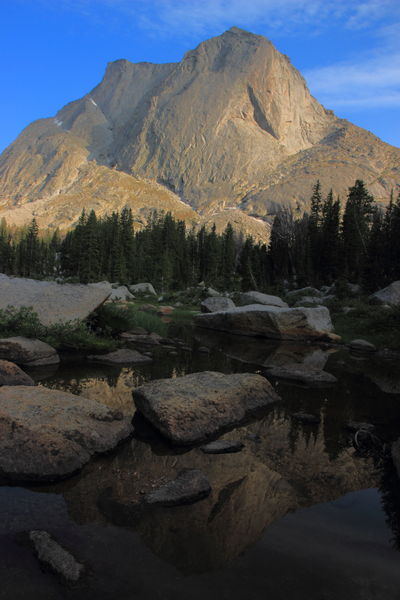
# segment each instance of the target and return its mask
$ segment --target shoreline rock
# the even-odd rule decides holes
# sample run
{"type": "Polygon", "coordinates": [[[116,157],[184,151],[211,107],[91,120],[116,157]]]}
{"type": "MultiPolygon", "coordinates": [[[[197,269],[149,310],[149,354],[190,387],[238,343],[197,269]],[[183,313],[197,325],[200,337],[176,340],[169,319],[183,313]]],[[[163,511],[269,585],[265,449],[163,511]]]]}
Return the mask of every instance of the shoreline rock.
{"type": "Polygon", "coordinates": [[[0,359],[4,359],[22,365],[32,367],[47,365],[58,364],[60,360],[58,353],[53,347],[46,343],[36,339],[27,338],[19,336],[0,339],[0,359]]]}

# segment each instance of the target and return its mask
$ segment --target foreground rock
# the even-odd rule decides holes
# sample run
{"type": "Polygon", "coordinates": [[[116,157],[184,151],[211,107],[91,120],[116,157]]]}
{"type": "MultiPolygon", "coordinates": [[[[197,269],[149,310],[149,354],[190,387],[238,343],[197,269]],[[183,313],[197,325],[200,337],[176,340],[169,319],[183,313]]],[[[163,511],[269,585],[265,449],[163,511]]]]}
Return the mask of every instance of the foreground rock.
{"type": "Polygon", "coordinates": [[[278,297],[277,296],[269,295],[255,291],[251,291],[240,294],[241,303],[245,305],[258,304],[270,306],[275,306],[283,308],[287,308],[288,304],[278,297]]]}
{"type": "Polygon", "coordinates": [[[194,319],[196,326],[225,331],[236,334],[255,336],[261,336],[273,339],[296,340],[331,339],[330,335],[333,328],[329,312],[326,307],[306,308],[282,308],[255,304],[225,311],[206,314],[196,315],[194,319]]]}
{"type": "Polygon", "coordinates": [[[74,582],[78,581],[84,571],[84,566],[76,561],[74,557],[57,543],[46,531],[36,530],[30,532],[29,537],[33,545],[39,561],[49,567],[58,575],[62,577],[69,582],[74,582]]]}
{"type": "Polygon", "coordinates": [[[10,305],[16,308],[25,307],[31,307],[38,315],[41,322],[46,326],[61,322],[65,322],[78,319],[83,320],[105,302],[112,292],[111,285],[107,282],[83,285],[84,284],[60,284],[53,282],[21,278],[14,278],[0,273],[0,309],[4,309],[10,305]]]}
{"type": "Polygon", "coordinates": [[[35,385],[34,380],[15,364],[11,362],[4,360],[0,360],[0,386],[9,386],[20,385],[31,386],[35,385]]]}
{"type": "Polygon", "coordinates": [[[320,386],[325,384],[329,385],[337,382],[337,378],[333,375],[325,371],[318,369],[313,369],[306,365],[292,364],[293,365],[278,366],[270,365],[265,367],[268,377],[274,377],[297,382],[308,385],[315,385],[320,386]]]}
{"type": "Polygon", "coordinates": [[[16,480],[28,480],[41,481],[54,480],[72,474],[88,462],[92,455],[112,449],[122,440],[130,435],[132,428],[129,417],[124,418],[120,412],[114,411],[93,400],[67,393],[42,387],[14,386],[5,386],[0,388],[0,476],[16,480]]]}
{"type": "Polygon", "coordinates": [[[152,363],[152,359],[147,356],[145,356],[137,351],[129,349],[120,349],[113,352],[107,354],[101,355],[91,355],[86,358],[91,361],[100,363],[113,365],[114,364],[148,364],[152,363]]]}
{"type": "Polygon", "coordinates": [[[259,375],[245,373],[229,375],[206,371],[177,378],[152,381],[134,390],[133,395],[137,407],[150,422],[166,437],[176,445],[190,445],[204,441],[225,430],[233,427],[280,399],[268,381],[259,375]]]}
{"type": "Polygon", "coordinates": [[[60,362],[59,356],[56,350],[51,346],[39,340],[18,336],[0,339],[0,359],[4,359],[31,367],[55,364],[60,362]]]}
{"type": "Polygon", "coordinates": [[[244,448],[244,444],[240,441],[228,440],[217,440],[201,447],[202,452],[206,454],[222,454],[235,453],[239,452],[244,448]]]}
{"type": "Polygon", "coordinates": [[[201,312],[205,313],[222,311],[230,309],[235,308],[235,304],[230,298],[224,297],[210,297],[201,302],[200,309],[201,307],[201,312]]]}
{"type": "Polygon", "coordinates": [[[150,505],[167,506],[176,506],[194,503],[207,497],[211,491],[211,486],[206,476],[198,468],[181,472],[174,480],[168,482],[149,494],[145,498],[145,502],[150,505]]]}
{"type": "Polygon", "coordinates": [[[390,285],[383,289],[376,292],[370,296],[371,300],[380,304],[387,304],[395,306],[400,305],[400,280],[391,283],[390,285]]]}

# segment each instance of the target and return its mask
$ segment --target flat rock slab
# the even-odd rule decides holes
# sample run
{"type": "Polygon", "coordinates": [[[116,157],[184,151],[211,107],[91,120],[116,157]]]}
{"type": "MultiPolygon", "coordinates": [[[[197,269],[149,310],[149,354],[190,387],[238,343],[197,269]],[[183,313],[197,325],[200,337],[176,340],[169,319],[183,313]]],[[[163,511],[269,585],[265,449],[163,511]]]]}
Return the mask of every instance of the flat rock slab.
{"type": "Polygon", "coordinates": [[[35,552],[40,562],[51,568],[51,570],[69,582],[77,582],[84,571],[84,566],[77,561],[72,555],[55,541],[48,532],[40,530],[35,530],[30,532],[29,537],[34,546],[35,552]]]}
{"type": "Polygon", "coordinates": [[[0,387],[5,385],[9,386],[20,385],[31,386],[35,385],[34,380],[15,364],[11,362],[4,360],[0,360],[0,387]]]}
{"type": "Polygon", "coordinates": [[[328,308],[322,306],[309,308],[283,308],[254,304],[224,311],[205,314],[199,314],[194,317],[195,324],[200,327],[224,331],[231,333],[252,336],[261,336],[273,339],[292,340],[306,340],[329,339],[333,328],[328,308]]]}
{"type": "Polygon", "coordinates": [[[106,282],[85,285],[81,284],[59,284],[55,282],[39,281],[31,279],[9,277],[0,273],[0,310],[10,305],[18,308],[23,306],[32,308],[38,315],[41,322],[46,326],[61,322],[66,322],[77,319],[82,320],[104,303],[111,293],[112,289],[110,284],[106,282]]]}
{"type": "Polygon", "coordinates": [[[148,364],[152,363],[152,359],[149,357],[142,354],[135,350],[127,349],[120,349],[113,352],[107,354],[101,355],[90,355],[86,358],[91,361],[100,363],[113,365],[114,364],[148,364]]]}
{"type": "Polygon", "coordinates": [[[206,476],[200,470],[194,469],[181,472],[175,479],[168,482],[146,496],[145,499],[146,504],[170,507],[174,506],[192,504],[207,497],[211,491],[211,486],[206,476]]]}
{"type": "Polygon", "coordinates": [[[268,381],[260,375],[243,373],[230,375],[209,371],[205,371],[178,378],[157,380],[147,383],[133,391],[133,396],[138,409],[164,436],[177,445],[192,445],[207,440],[225,430],[232,428],[263,409],[281,399],[268,381]]]}
{"type": "Polygon", "coordinates": [[[27,338],[19,336],[4,338],[0,339],[0,359],[5,359],[19,364],[33,367],[54,364],[58,364],[60,360],[58,353],[53,347],[39,340],[27,338]]]}
{"type": "Polygon", "coordinates": [[[245,292],[240,295],[240,299],[241,303],[247,305],[258,304],[270,306],[274,306],[283,308],[287,308],[288,304],[279,297],[262,293],[255,291],[248,291],[250,292],[245,292]]]}
{"type": "Polygon", "coordinates": [[[0,476],[19,481],[51,481],[71,475],[89,461],[92,455],[110,450],[130,435],[132,428],[131,419],[93,400],[67,393],[38,386],[34,387],[22,386],[2,386],[0,390],[0,476]]]}
{"type": "Polygon", "coordinates": [[[273,377],[284,379],[289,381],[293,381],[309,385],[315,385],[332,384],[337,382],[337,378],[333,375],[322,370],[310,368],[306,365],[290,365],[286,366],[266,366],[267,375],[273,377]]]}
{"type": "Polygon", "coordinates": [[[222,440],[217,440],[201,447],[202,452],[209,454],[220,454],[235,453],[239,452],[244,448],[244,444],[240,441],[222,440]]]}

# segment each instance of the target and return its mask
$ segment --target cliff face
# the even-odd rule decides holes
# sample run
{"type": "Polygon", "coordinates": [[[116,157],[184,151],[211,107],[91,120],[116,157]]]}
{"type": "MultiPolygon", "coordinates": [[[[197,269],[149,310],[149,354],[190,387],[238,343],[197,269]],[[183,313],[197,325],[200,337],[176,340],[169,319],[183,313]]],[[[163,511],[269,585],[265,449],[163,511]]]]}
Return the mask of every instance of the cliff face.
{"type": "Polygon", "coordinates": [[[222,35],[206,41],[185,55],[180,63],[167,64],[131,63],[123,59],[109,64],[102,82],[86,96],[65,106],[53,118],[40,120],[30,125],[0,157],[0,215],[11,221],[21,222],[35,216],[44,224],[68,226],[74,222],[84,205],[101,213],[131,205],[139,222],[151,208],[169,210],[177,216],[195,222],[201,213],[208,222],[216,212],[229,219],[228,207],[243,211],[241,221],[255,225],[246,215],[268,217],[282,204],[305,207],[316,179],[343,196],[356,178],[363,178],[377,198],[385,202],[392,188],[400,187],[400,150],[384,143],[368,132],[337,118],[311,96],[301,75],[266,38],[233,28],[222,35]]]}

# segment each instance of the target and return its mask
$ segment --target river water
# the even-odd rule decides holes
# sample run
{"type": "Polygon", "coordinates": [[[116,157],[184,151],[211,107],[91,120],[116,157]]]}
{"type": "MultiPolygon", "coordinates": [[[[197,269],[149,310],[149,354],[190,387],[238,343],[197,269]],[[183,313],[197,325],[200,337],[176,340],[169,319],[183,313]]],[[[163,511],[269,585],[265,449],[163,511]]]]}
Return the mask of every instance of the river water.
{"type": "Polygon", "coordinates": [[[178,450],[167,445],[148,424],[135,416],[135,436],[108,455],[96,458],[79,474],[61,483],[24,487],[3,485],[0,489],[0,599],[114,599],[185,600],[189,599],[270,600],[400,600],[400,484],[390,459],[390,443],[400,436],[400,364],[394,360],[368,359],[311,345],[276,344],[254,339],[220,335],[171,324],[171,336],[178,336],[186,343],[175,348],[156,347],[152,365],[119,368],[94,365],[81,360],[65,360],[59,368],[33,372],[38,384],[77,393],[133,414],[132,389],[149,379],[178,376],[200,370],[263,372],[265,365],[303,364],[327,370],[338,378],[338,383],[325,387],[308,387],[271,379],[282,399],[261,418],[224,434],[224,439],[241,440],[245,447],[239,454],[207,455],[198,448],[178,450]],[[212,492],[208,498],[190,506],[138,510],[142,496],[186,468],[200,468],[210,480],[212,492]],[[45,528],[86,567],[86,574],[76,586],[64,586],[54,575],[41,569],[26,539],[26,531],[45,528]],[[347,423],[354,421],[375,424],[374,434],[354,436],[347,423]],[[320,417],[320,423],[310,423],[297,419],[298,412],[320,417]]]}

